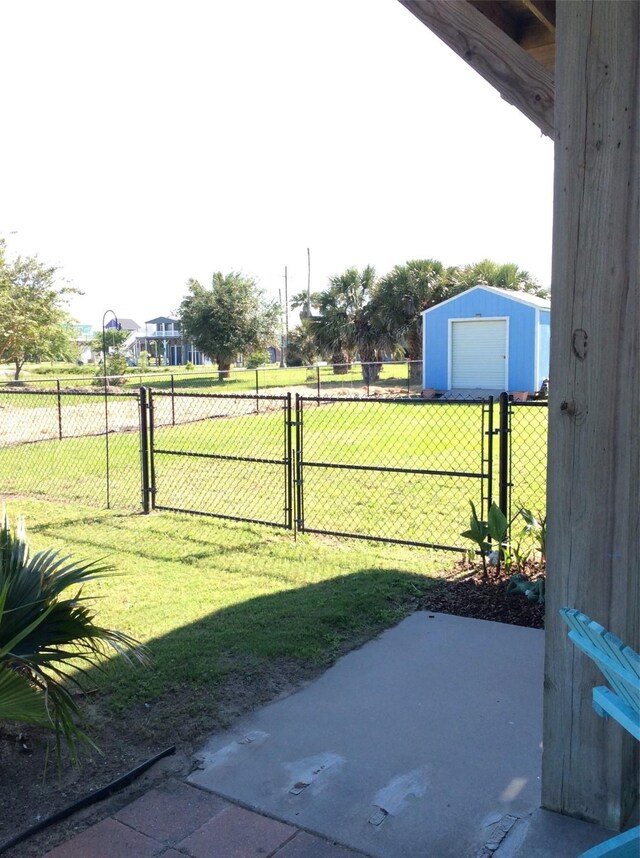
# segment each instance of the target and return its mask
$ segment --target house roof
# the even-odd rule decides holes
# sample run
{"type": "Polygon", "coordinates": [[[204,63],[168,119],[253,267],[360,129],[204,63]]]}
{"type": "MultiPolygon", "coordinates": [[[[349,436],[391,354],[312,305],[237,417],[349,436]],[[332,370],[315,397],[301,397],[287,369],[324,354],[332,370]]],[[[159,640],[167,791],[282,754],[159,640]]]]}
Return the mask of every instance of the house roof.
{"type": "Polygon", "coordinates": [[[119,327],[119,329],[133,331],[138,330],[140,326],[137,322],[131,319],[119,317],[117,320],[113,319],[108,322],[105,326],[105,329],[110,329],[119,327]]]}
{"type": "Polygon", "coordinates": [[[487,286],[479,284],[444,301],[426,310],[422,311],[422,316],[447,304],[456,301],[464,295],[467,295],[478,290],[488,292],[498,296],[504,299],[511,300],[531,306],[537,309],[550,310],[550,300],[539,297],[526,292],[487,286]]]}
{"type": "Polygon", "coordinates": [[[171,318],[161,316],[150,320],[146,320],[145,324],[176,323],[178,320],[171,318]]]}

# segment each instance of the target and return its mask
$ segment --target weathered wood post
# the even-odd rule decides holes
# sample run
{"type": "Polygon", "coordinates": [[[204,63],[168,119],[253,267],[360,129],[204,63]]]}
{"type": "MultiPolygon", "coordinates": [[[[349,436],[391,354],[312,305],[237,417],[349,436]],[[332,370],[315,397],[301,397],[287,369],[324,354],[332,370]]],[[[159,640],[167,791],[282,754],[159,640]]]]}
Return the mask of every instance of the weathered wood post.
{"type": "Polygon", "coordinates": [[[591,689],[602,682],[591,662],[570,645],[557,610],[563,606],[576,607],[611,630],[635,649],[639,650],[640,578],[640,324],[639,197],[640,3],[630,0],[572,0],[557,3],[555,134],[555,169],[548,493],[548,566],[542,802],[547,808],[602,823],[613,830],[623,825],[638,791],[637,747],[619,725],[594,716],[591,709],[591,689]]]}

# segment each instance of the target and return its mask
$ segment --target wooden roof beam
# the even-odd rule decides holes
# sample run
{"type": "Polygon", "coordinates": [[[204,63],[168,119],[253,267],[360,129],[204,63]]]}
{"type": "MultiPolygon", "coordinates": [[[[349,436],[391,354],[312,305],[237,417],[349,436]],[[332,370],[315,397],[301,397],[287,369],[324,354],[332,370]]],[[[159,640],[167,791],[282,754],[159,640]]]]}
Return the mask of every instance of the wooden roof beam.
{"type": "Polygon", "coordinates": [[[500,92],[502,98],[520,110],[547,136],[554,137],[554,83],[553,74],[532,57],[511,38],[466,0],[398,0],[414,15],[500,92]]]}
{"type": "Polygon", "coordinates": [[[555,2],[552,0],[521,0],[524,6],[530,10],[536,17],[551,33],[555,34],[556,24],[556,15],[555,2]]]}

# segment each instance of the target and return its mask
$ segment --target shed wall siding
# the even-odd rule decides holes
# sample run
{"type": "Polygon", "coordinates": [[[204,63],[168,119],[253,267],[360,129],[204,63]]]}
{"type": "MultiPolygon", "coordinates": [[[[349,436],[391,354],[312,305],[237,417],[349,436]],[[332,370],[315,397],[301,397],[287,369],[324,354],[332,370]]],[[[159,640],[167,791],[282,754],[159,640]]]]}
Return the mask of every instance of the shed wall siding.
{"type": "Polygon", "coordinates": [[[550,344],[550,312],[545,310],[540,310],[538,314],[537,345],[537,360],[535,390],[539,390],[544,380],[549,378],[550,344]]]}
{"type": "Polygon", "coordinates": [[[424,316],[425,347],[423,352],[425,357],[424,387],[445,390],[450,387],[449,368],[449,319],[456,319],[494,317],[509,317],[508,360],[508,390],[537,390],[536,367],[536,309],[518,301],[475,289],[472,293],[464,293],[442,305],[429,310],[424,316]]]}

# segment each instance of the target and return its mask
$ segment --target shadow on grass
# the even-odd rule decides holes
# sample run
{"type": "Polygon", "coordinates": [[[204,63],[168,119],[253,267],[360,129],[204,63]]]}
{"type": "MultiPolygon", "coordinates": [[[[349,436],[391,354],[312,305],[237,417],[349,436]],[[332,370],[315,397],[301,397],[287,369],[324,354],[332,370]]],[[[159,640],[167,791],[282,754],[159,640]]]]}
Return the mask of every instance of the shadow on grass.
{"type": "Polygon", "coordinates": [[[132,738],[168,743],[180,740],[190,742],[229,725],[235,718],[308,682],[333,663],[339,656],[371,639],[415,609],[430,583],[428,578],[391,569],[365,569],[357,573],[334,578],[311,585],[258,597],[227,607],[147,642],[155,664],[151,670],[127,668],[118,658],[110,661],[100,682],[100,698],[132,738]]]}

